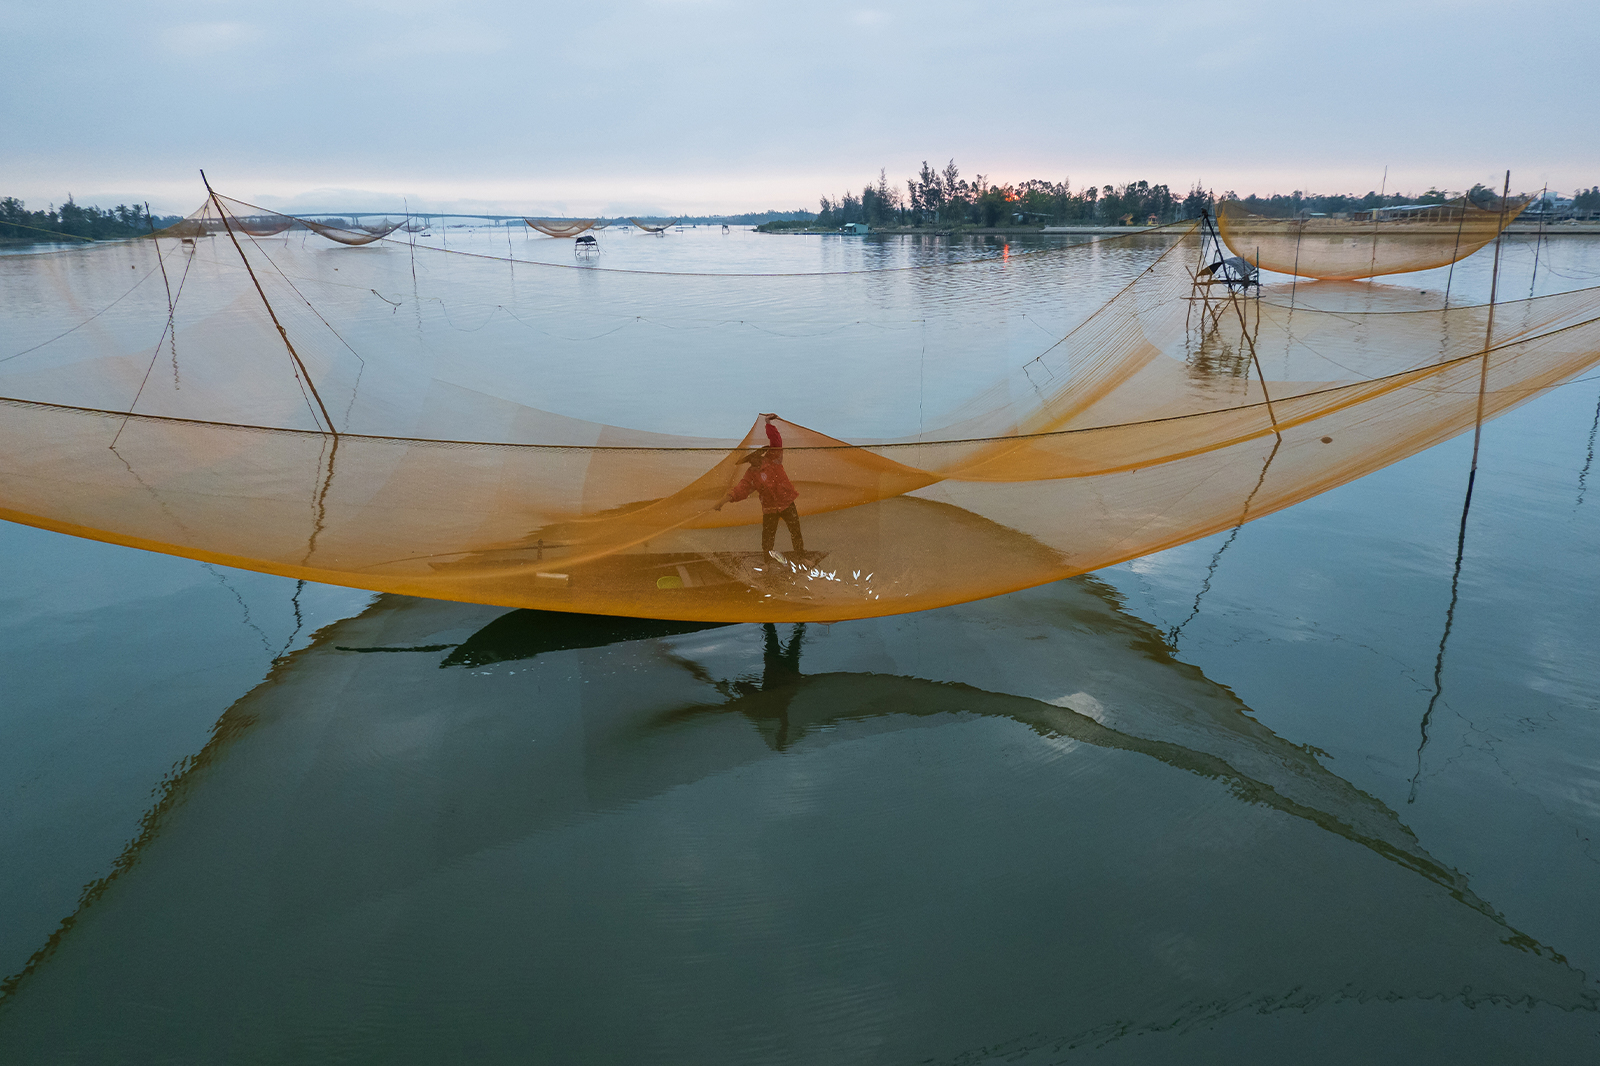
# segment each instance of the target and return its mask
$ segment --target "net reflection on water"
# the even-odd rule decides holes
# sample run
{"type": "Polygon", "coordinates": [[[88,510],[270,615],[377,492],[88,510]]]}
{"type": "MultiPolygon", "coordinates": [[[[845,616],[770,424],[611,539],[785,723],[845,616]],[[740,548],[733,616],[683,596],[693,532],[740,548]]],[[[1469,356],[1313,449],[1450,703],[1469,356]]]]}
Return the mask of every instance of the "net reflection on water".
{"type": "Polygon", "coordinates": [[[1598,1007],[1592,982],[1509,924],[1379,802],[1255,720],[1233,692],[1172,658],[1158,630],[1122,612],[1105,585],[1082,579],[935,614],[827,626],[700,627],[606,619],[569,631],[544,614],[391,597],[321,633],[222,718],[213,743],[172,782],[125,861],[9,989],[0,1050],[54,1054],[207,1047],[239,1060],[334,1042],[396,1061],[425,1061],[464,1041],[679,1061],[799,1061],[871,1038],[903,1059],[1002,1044],[1059,1049],[1234,1014],[1376,999],[1598,1007]],[[823,1005],[771,1019],[773,997],[823,1005]]]}

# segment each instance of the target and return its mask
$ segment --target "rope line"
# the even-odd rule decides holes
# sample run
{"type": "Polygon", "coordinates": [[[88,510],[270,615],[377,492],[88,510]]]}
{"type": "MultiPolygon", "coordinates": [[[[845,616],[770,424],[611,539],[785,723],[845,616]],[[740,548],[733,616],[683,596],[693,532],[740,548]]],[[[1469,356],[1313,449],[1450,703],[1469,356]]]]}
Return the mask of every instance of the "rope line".
{"type": "MultiPolygon", "coordinates": [[[[835,451],[867,449],[876,451],[1040,439],[1172,423],[1264,408],[1265,404],[1253,403],[1132,422],[1004,435],[922,441],[896,441],[860,444],[814,445],[785,445],[785,451],[835,451]]],[[[566,444],[465,440],[341,432],[339,436],[353,440],[459,447],[517,448],[568,451],[722,453],[739,446],[738,440],[724,445],[680,445],[666,446],[566,444]]],[[[1,396],[0,403],[16,407],[60,410],[107,417],[140,419],[146,421],[309,436],[327,436],[327,431],[146,414],[1,396]]],[[[1399,382],[1402,378],[1413,377],[1419,380],[1481,358],[1483,353],[1476,352],[1444,362],[1344,385],[1281,397],[1279,402],[1323,396],[1349,388],[1399,382]]],[[[1599,316],[1531,337],[1518,338],[1490,351],[1501,351],[1599,323],[1599,316]]],[[[1553,386],[1539,385],[1502,392],[1545,392],[1553,386]]],[[[1599,373],[1559,383],[1565,385],[1600,379],[1599,373]]]]}

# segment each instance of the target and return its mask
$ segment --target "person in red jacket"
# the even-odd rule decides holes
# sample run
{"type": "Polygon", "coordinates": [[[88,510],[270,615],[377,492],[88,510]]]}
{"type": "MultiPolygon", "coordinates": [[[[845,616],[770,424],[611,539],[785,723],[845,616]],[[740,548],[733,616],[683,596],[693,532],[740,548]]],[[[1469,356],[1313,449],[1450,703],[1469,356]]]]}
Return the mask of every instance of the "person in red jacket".
{"type": "Polygon", "coordinates": [[[762,552],[771,553],[775,546],[778,523],[781,518],[788,527],[794,552],[803,553],[805,549],[797,509],[795,503],[799,495],[787,475],[783,465],[783,445],[781,435],[773,424],[776,414],[763,414],[769,445],[751,452],[738,462],[750,465],[750,470],[713,508],[720,511],[725,503],[742,501],[753,492],[759,496],[763,511],[762,552]]]}

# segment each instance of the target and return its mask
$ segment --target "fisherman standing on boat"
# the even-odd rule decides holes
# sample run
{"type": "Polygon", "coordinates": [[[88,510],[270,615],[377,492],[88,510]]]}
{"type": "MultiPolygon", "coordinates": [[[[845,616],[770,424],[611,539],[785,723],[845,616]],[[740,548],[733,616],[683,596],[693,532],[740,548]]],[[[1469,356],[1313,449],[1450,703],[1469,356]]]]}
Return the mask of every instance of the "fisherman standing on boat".
{"type": "Polygon", "coordinates": [[[760,499],[763,513],[762,552],[774,555],[778,523],[781,518],[789,529],[793,550],[797,554],[805,552],[798,513],[795,503],[799,495],[788,477],[783,465],[783,445],[781,435],[773,424],[776,414],[763,414],[769,445],[754,450],[739,460],[739,464],[750,464],[750,470],[712,509],[720,511],[725,503],[742,501],[754,491],[760,499]]]}

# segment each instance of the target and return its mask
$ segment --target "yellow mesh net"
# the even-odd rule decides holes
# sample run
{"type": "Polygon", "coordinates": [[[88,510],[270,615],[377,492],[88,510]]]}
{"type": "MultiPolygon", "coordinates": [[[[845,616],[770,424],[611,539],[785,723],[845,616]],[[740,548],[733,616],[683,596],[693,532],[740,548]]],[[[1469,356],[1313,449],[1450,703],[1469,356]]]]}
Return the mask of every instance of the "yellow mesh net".
{"type": "Polygon", "coordinates": [[[595,219],[562,220],[556,219],[540,219],[524,218],[525,223],[531,228],[548,236],[559,238],[574,237],[592,228],[597,228],[595,219]]]}
{"type": "MultiPolygon", "coordinates": [[[[705,438],[629,429],[546,411],[534,403],[567,363],[528,370],[524,350],[483,341],[487,326],[457,321],[446,345],[410,322],[398,293],[428,278],[443,302],[462,271],[506,271],[506,260],[391,241],[354,252],[252,237],[237,221],[271,214],[217,195],[202,222],[222,225],[208,240],[156,240],[0,261],[0,279],[19,307],[37,309],[22,349],[0,357],[0,517],[91,538],[316,581],[429,597],[550,609],[691,620],[831,620],[932,608],[1035,585],[1170,547],[1289,506],[1449,438],[1574,376],[1600,359],[1600,288],[1503,304],[1417,310],[1412,290],[1360,285],[1368,311],[1293,309],[1265,296],[1196,285],[1205,243],[1190,224],[1142,238],[1154,250],[1118,259],[1115,243],[998,260],[794,279],[655,275],[547,265],[538,297],[573,334],[587,321],[576,309],[620,298],[622,278],[665,307],[693,293],[749,316],[801,284],[824,310],[856,293],[886,306],[895,287],[912,289],[935,308],[989,299],[1011,317],[1047,297],[1067,305],[1110,277],[1122,287],[1063,336],[1040,337],[1031,354],[933,428],[891,439],[842,439],[780,417],[771,422],[783,451],[756,465],[744,460],[772,442],[760,417],[742,438],[705,438]],[[768,477],[738,503],[733,488],[768,477]]],[[[769,411],[822,387],[842,419],[855,401],[851,381],[818,381],[799,365],[753,384],[769,411]]],[[[574,349],[593,354],[579,370],[619,397],[652,390],[613,373],[599,326],[574,349]]],[[[729,384],[712,379],[689,386],[713,400],[729,384]]],[[[508,284],[530,284],[525,263],[515,263],[508,284]]],[[[663,367],[661,382],[697,369],[663,367]]]]}
{"type": "Polygon", "coordinates": [[[1220,236],[1234,254],[1264,269],[1280,273],[1327,280],[1351,280],[1434,268],[1451,264],[1485,247],[1527,206],[1528,200],[1513,200],[1484,209],[1465,197],[1447,204],[1369,211],[1349,220],[1323,217],[1280,219],[1252,214],[1236,201],[1223,201],[1216,206],[1220,236]]]}

